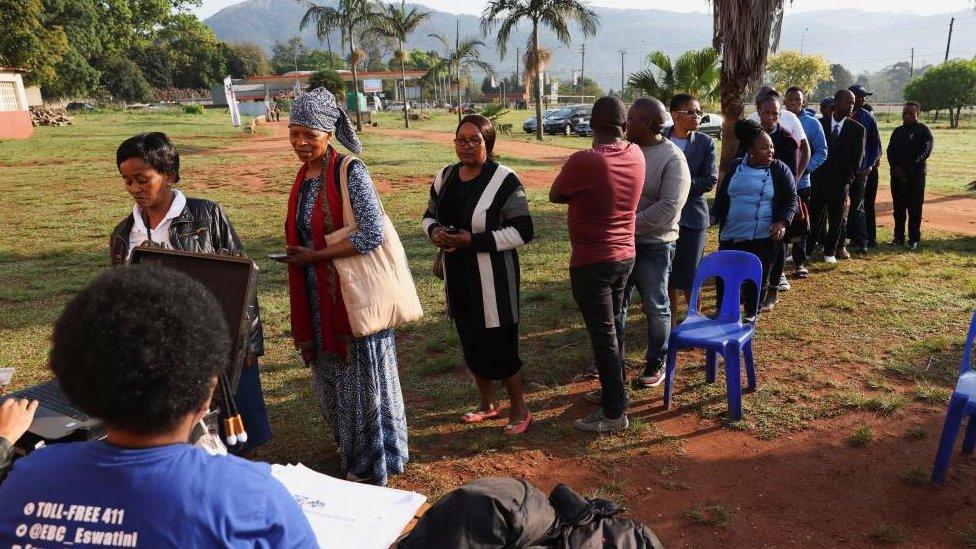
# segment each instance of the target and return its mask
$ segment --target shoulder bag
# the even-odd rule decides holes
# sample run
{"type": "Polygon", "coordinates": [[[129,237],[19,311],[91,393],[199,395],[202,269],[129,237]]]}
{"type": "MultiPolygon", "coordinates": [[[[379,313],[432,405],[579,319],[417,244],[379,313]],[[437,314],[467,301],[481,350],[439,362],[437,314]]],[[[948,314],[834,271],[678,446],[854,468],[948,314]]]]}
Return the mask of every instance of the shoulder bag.
{"type": "MultiPolygon", "coordinates": [[[[364,337],[417,320],[422,317],[423,313],[402,243],[391,221],[377,198],[382,215],[384,243],[368,253],[333,259],[353,337],[364,337]]],[[[345,156],[340,167],[340,188],[342,197],[345,226],[325,236],[327,245],[331,246],[340,242],[358,229],[349,196],[348,181],[348,168],[355,157],[345,156]]]]}

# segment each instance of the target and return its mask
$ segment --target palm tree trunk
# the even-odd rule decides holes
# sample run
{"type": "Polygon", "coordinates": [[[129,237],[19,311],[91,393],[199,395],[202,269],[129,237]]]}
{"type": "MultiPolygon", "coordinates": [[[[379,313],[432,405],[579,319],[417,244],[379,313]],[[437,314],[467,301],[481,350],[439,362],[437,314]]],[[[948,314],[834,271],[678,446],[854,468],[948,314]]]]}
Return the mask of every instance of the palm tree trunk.
{"type": "Polygon", "coordinates": [[[334,70],[333,61],[333,51],[331,45],[331,33],[327,32],[326,34],[327,46],[329,54],[329,68],[334,70]]]}
{"type": "Polygon", "coordinates": [[[356,122],[357,132],[362,132],[362,126],[360,104],[358,95],[359,91],[358,84],[358,75],[355,60],[355,52],[353,32],[352,26],[350,26],[349,31],[350,61],[353,79],[354,87],[353,91],[356,116],[356,122]]]}
{"type": "Polygon", "coordinates": [[[532,34],[534,59],[536,67],[535,75],[536,81],[535,92],[536,127],[536,139],[540,141],[543,140],[542,113],[543,76],[539,66],[539,50],[538,19],[533,19],[533,29],[532,34]]]}
{"type": "Polygon", "coordinates": [[[405,74],[405,62],[402,42],[398,40],[398,47],[400,54],[401,78],[403,93],[403,109],[405,128],[409,128],[409,119],[407,105],[407,90],[405,74]]]}
{"type": "Polygon", "coordinates": [[[463,116],[461,104],[462,99],[461,90],[461,70],[460,59],[457,64],[456,76],[457,78],[457,104],[458,122],[460,122],[463,116]]]}
{"type": "Polygon", "coordinates": [[[723,119],[721,134],[721,153],[719,167],[719,181],[721,181],[735,157],[739,145],[734,133],[735,123],[743,117],[744,107],[742,97],[748,82],[748,78],[742,75],[730,76],[723,74],[722,81],[721,107],[723,119]]]}

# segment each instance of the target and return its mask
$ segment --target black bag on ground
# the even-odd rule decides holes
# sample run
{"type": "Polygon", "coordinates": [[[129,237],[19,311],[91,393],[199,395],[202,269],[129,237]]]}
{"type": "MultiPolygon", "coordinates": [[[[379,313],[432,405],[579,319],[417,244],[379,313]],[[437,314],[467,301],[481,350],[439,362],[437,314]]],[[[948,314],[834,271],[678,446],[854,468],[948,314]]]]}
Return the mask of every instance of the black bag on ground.
{"type": "Polygon", "coordinates": [[[600,549],[664,549],[653,532],[639,521],[617,517],[624,509],[614,503],[605,500],[584,498],[565,485],[559,484],[547,499],[542,492],[523,481],[505,478],[486,478],[473,481],[451,492],[427,511],[410,534],[398,543],[398,549],[447,549],[517,548],[600,549]]]}

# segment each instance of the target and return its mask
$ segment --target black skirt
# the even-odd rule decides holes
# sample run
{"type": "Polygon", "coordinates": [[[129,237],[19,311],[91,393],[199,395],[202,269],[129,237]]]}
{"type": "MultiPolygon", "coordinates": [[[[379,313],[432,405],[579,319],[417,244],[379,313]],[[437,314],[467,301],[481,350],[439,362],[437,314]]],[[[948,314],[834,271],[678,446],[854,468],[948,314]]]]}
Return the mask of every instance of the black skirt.
{"type": "Polygon", "coordinates": [[[492,380],[504,380],[519,372],[523,364],[520,358],[518,348],[518,324],[514,324],[495,328],[486,329],[478,323],[468,321],[459,317],[454,319],[462,347],[465,360],[470,370],[479,377],[492,380]]]}

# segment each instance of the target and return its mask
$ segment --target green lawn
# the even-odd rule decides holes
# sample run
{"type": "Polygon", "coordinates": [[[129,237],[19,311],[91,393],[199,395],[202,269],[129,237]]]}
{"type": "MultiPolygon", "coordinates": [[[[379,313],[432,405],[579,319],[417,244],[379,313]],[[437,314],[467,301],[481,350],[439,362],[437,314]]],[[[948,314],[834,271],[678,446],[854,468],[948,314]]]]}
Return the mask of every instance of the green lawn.
{"type": "MultiPolygon", "coordinates": [[[[927,189],[934,193],[944,195],[975,194],[966,187],[976,178],[976,127],[973,122],[964,121],[961,129],[950,129],[944,119],[939,122],[929,122],[935,138],[935,148],[929,164],[929,173],[927,181],[927,189]]],[[[410,128],[433,131],[454,131],[458,116],[441,111],[429,112],[431,118],[412,122],[410,128]]],[[[501,138],[536,143],[535,134],[528,134],[521,130],[524,119],[534,115],[534,111],[510,111],[499,119],[499,124],[513,123],[513,134],[501,138]]],[[[544,135],[543,143],[575,149],[582,149],[591,146],[589,138],[544,135]]],[[[879,123],[883,148],[887,146],[891,131],[900,123],[900,119],[892,115],[880,115],[879,123]]],[[[383,127],[398,128],[403,126],[403,120],[394,113],[378,113],[373,119],[383,127]]],[[[880,165],[881,187],[888,187],[888,164],[884,159],[880,165]]]]}
{"type": "MultiPolygon", "coordinates": [[[[34,139],[0,143],[0,366],[16,366],[15,389],[49,377],[45,365],[50,327],[68,298],[107,265],[108,233],[132,208],[114,166],[114,150],[121,139],[139,131],[157,130],[169,133],[184,151],[184,184],[192,195],[216,200],[223,204],[262,271],[260,292],[266,337],[263,380],[276,438],[258,457],[275,462],[302,462],[332,473],[336,462],[330,436],[315,403],[309,375],[290,344],[285,270],[264,256],[281,248],[286,194],[297,166],[287,150],[271,156],[267,183],[261,190],[213,179],[222,170],[232,175],[251,159],[244,153],[205,155],[200,151],[243,143],[252,138],[230,128],[221,112],[198,116],[143,114],[103,114],[80,117],[74,127],[39,128],[34,139]]],[[[761,318],[756,353],[761,379],[759,391],[744,398],[745,420],[729,426],[764,440],[807,429],[813,422],[861,410],[878,416],[938,412],[953,384],[969,314],[976,306],[976,238],[926,232],[926,245],[916,254],[886,247],[865,260],[853,260],[831,267],[815,263],[811,280],[797,282],[774,312],[761,318]]],[[[429,272],[433,251],[418,227],[428,191],[421,186],[407,186],[382,198],[404,241],[426,312],[424,320],[399,331],[399,359],[409,415],[412,463],[396,484],[419,487],[433,497],[452,487],[438,471],[444,460],[460,460],[489,451],[512,455],[519,448],[540,446],[560,457],[586,456],[606,466],[649,445],[680,444],[648,418],[637,422],[629,433],[597,438],[573,434],[567,414],[581,390],[573,378],[590,360],[589,345],[569,289],[567,266],[569,250],[563,208],[549,204],[542,189],[528,192],[538,238],[522,252],[524,322],[521,329],[530,405],[538,414],[530,435],[517,441],[502,436],[501,429],[459,425],[455,420],[476,402],[473,383],[452,373],[461,359],[457,337],[445,317],[442,286],[429,272]]],[[[451,158],[450,148],[410,143],[366,134],[365,162],[381,178],[428,177],[451,158]]],[[[680,412],[724,421],[723,384],[702,385],[699,359],[683,359],[676,398],[680,412]]],[[[629,334],[630,363],[641,361],[644,321],[635,307],[629,334]]],[[[659,390],[632,396],[636,408],[660,399],[659,390]]],[[[970,130],[938,134],[972,135],[970,130]]],[[[878,241],[891,240],[883,230],[878,241]]],[[[932,171],[942,172],[936,158],[932,171]]]]}

